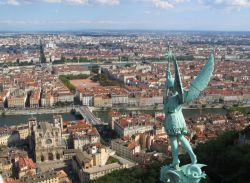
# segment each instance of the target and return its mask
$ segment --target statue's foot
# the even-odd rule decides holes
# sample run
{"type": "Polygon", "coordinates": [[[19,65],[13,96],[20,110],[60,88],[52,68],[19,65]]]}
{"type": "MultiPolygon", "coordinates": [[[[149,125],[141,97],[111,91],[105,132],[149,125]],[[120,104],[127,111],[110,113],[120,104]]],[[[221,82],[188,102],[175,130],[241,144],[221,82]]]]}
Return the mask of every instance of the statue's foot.
{"type": "Polygon", "coordinates": [[[180,169],[179,165],[180,161],[178,159],[177,161],[173,161],[171,165],[169,166],[172,168],[177,170],[180,169]]]}
{"type": "Polygon", "coordinates": [[[171,168],[176,170],[180,169],[179,164],[170,164],[170,166],[171,168]]]}

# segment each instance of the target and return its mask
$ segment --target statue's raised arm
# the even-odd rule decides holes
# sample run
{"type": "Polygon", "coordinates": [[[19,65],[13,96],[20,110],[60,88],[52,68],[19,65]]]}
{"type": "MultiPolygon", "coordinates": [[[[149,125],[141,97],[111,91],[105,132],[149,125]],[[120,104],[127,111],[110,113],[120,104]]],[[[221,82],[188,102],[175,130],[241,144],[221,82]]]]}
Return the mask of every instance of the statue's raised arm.
{"type": "Polygon", "coordinates": [[[211,54],[208,60],[208,61],[196,78],[192,81],[190,87],[188,91],[185,95],[184,100],[186,102],[190,102],[195,99],[200,95],[201,91],[202,91],[207,87],[210,80],[211,79],[214,68],[214,56],[215,55],[211,54]]]}

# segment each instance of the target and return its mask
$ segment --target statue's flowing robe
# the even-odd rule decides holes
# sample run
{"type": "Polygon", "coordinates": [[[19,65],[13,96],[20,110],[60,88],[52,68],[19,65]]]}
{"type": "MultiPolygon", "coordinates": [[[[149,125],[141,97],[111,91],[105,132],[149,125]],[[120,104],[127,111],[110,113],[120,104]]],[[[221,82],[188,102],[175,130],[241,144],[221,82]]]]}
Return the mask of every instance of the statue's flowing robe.
{"type": "Polygon", "coordinates": [[[164,110],[166,115],[165,118],[164,126],[167,134],[170,136],[186,135],[188,134],[188,130],[186,124],[182,111],[182,105],[179,98],[178,93],[172,96],[168,96],[165,100],[164,110]]]}
{"type": "Polygon", "coordinates": [[[164,102],[164,109],[165,115],[166,115],[164,124],[166,132],[169,136],[187,135],[188,131],[182,111],[182,104],[193,101],[195,99],[200,95],[201,91],[202,91],[207,87],[210,80],[211,79],[214,68],[214,58],[213,54],[211,54],[207,62],[197,77],[192,81],[190,85],[189,90],[184,90],[183,86],[182,85],[181,77],[177,61],[175,58],[172,58],[174,62],[175,74],[174,84],[172,83],[173,81],[170,69],[170,63],[169,61],[166,77],[167,75],[166,82],[167,89],[172,89],[175,94],[167,97],[164,102]],[[174,85],[173,87],[171,86],[174,85]]]}

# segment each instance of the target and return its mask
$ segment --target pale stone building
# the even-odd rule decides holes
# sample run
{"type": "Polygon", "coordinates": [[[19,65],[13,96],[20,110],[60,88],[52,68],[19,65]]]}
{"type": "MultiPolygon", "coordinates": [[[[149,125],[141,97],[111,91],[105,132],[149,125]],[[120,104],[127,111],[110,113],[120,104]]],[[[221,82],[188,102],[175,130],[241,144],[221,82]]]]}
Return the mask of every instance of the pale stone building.
{"type": "Polygon", "coordinates": [[[116,154],[120,156],[125,157],[129,159],[134,159],[134,157],[133,157],[135,154],[140,152],[141,150],[141,149],[140,145],[133,141],[124,141],[121,139],[116,139],[111,141],[111,149],[116,151],[116,154]]]}
{"type": "Polygon", "coordinates": [[[0,135],[0,146],[7,146],[8,144],[10,136],[11,138],[11,133],[9,132],[1,132],[0,135]]]}
{"type": "Polygon", "coordinates": [[[53,123],[45,122],[39,122],[34,118],[30,119],[29,122],[29,142],[30,148],[34,154],[33,154],[36,161],[37,162],[51,161],[55,160],[59,160],[63,159],[63,151],[66,147],[66,144],[63,138],[62,139],[63,121],[62,116],[54,116],[54,119],[53,123]]]}
{"type": "Polygon", "coordinates": [[[120,163],[116,163],[106,164],[107,161],[109,157],[109,153],[107,149],[101,148],[96,148],[96,146],[92,146],[88,151],[78,151],[74,157],[73,156],[72,163],[73,171],[77,174],[80,183],[88,183],[92,180],[96,179],[106,174],[118,169],[127,168],[128,166],[129,165],[124,165],[120,163]]]}
{"type": "Polygon", "coordinates": [[[100,136],[96,129],[92,129],[91,131],[83,132],[83,134],[74,134],[73,137],[73,143],[74,149],[81,149],[85,146],[91,144],[95,144],[100,142],[100,136]]]}

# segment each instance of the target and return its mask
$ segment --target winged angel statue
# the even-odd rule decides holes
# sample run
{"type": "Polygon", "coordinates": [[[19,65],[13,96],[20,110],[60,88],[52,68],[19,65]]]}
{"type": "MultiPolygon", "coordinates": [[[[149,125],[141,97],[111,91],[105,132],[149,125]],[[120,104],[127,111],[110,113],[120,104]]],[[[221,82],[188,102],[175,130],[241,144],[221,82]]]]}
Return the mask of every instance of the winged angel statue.
{"type": "Polygon", "coordinates": [[[179,152],[178,147],[178,142],[180,142],[183,147],[189,155],[191,160],[191,165],[195,165],[197,163],[197,159],[188,140],[186,139],[185,135],[187,135],[188,131],[184,117],[182,111],[182,104],[190,102],[197,98],[201,92],[207,87],[212,75],[214,68],[214,58],[213,54],[211,54],[208,61],[203,68],[199,74],[191,83],[189,90],[183,88],[178,64],[176,59],[170,50],[166,55],[166,59],[168,60],[168,64],[166,76],[166,96],[164,100],[164,110],[166,118],[165,119],[164,125],[166,133],[169,135],[171,145],[172,155],[173,160],[170,166],[172,169],[176,170],[180,169],[179,164],[180,162],[178,156],[179,152]],[[172,76],[170,66],[172,61],[174,65],[175,74],[174,79],[172,76]]]}

